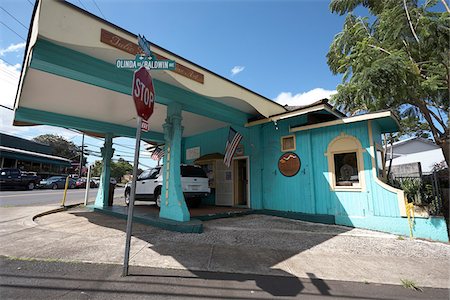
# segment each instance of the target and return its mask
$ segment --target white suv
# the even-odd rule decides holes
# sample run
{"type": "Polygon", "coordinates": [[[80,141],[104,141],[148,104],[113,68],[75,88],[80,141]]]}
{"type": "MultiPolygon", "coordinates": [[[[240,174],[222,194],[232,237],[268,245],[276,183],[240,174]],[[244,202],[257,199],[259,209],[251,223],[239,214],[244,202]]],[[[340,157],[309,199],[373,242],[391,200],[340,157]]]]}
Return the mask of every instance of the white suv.
{"type": "MultiPolygon", "coordinates": [[[[210,189],[208,186],[208,177],[201,167],[194,165],[186,165],[182,164],[180,167],[181,175],[181,181],[182,189],[187,205],[191,207],[195,207],[199,206],[201,202],[201,198],[209,195],[210,189]]],[[[155,201],[157,206],[161,207],[161,192],[163,180],[162,170],[162,166],[159,166],[145,171],[137,178],[136,185],[136,193],[135,200],[146,201],[155,201]]],[[[125,202],[128,206],[130,200],[131,182],[126,184],[125,189],[125,202]]]]}

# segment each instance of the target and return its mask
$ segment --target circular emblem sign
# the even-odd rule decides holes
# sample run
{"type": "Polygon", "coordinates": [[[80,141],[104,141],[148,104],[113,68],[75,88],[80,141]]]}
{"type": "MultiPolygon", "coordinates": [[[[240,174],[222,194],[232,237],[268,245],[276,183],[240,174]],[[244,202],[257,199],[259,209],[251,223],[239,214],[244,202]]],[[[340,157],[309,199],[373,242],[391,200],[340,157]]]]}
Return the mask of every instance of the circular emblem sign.
{"type": "Polygon", "coordinates": [[[278,162],[278,164],[279,172],[285,176],[290,177],[295,175],[299,172],[301,165],[300,159],[299,158],[295,153],[290,152],[283,154],[280,158],[278,162]]]}

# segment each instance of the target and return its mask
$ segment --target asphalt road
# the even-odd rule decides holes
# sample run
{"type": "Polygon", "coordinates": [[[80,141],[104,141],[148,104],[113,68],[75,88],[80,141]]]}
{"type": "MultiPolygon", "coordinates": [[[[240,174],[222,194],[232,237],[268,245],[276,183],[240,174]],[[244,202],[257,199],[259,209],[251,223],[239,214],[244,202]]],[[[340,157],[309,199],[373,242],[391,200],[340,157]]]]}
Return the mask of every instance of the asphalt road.
{"type": "MultiPolygon", "coordinates": [[[[0,191],[0,206],[3,207],[28,206],[36,206],[54,204],[60,204],[63,198],[64,193],[63,189],[54,190],[48,189],[39,190],[39,188],[31,191],[25,191],[21,190],[13,191],[0,191]]],[[[67,192],[66,201],[66,205],[84,202],[85,194],[85,189],[69,189],[67,192]]],[[[90,188],[88,201],[93,202],[98,192],[98,188],[90,188]]],[[[114,198],[123,197],[123,188],[116,188],[114,192],[114,198]]]]}
{"type": "Polygon", "coordinates": [[[325,280],[313,277],[298,279],[294,277],[257,275],[163,269],[140,267],[130,267],[130,276],[122,277],[122,266],[116,265],[39,261],[10,259],[0,256],[0,295],[2,299],[159,299],[272,299],[280,297],[292,299],[448,299],[449,294],[447,289],[437,289],[425,288],[421,291],[408,289],[398,285],[369,284],[343,281],[325,280]]]}

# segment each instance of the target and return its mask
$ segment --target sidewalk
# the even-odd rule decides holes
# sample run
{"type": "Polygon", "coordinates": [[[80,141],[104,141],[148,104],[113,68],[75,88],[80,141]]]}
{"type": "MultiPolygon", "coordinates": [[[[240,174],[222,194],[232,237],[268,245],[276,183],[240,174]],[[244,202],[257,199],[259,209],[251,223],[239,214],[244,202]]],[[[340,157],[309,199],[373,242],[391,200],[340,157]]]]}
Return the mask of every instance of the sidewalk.
{"type": "Polygon", "coordinates": [[[2,268],[0,275],[0,293],[3,299],[117,299],[224,299],[272,299],[276,297],[289,297],[289,299],[330,299],[436,299],[448,299],[448,290],[425,288],[420,292],[394,285],[384,285],[325,280],[317,278],[304,278],[300,279],[292,276],[271,276],[209,272],[193,272],[182,270],[174,270],[143,267],[133,267],[131,276],[121,277],[121,265],[91,264],[13,260],[0,257],[0,264],[2,268]]]}
{"type": "MultiPolygon", "coordinates": [[[[186,234],[167,231],[135,223],[133,227],[130,266],[143,266],[156,268],[188,270],[192,272],[206,271],[278,276],[371,283],[400,285],[402,279],[412,280],[419,287],[449,288],[449,270],[450,248],[448,244],[398,238],[394,235],[340,226],[331,226],[260,215],[243,216],[204,222],[204,234],[186,234]]],[[[78,208],[68,211],[49,215],[36,219],[36,223],[14,221],[2,223],[0,255],[23,258],[115,264],[123,264],[126,221],[78,208]]],[[[0,210],[1,215],[6,214],[5,208],[0,210]]]]}

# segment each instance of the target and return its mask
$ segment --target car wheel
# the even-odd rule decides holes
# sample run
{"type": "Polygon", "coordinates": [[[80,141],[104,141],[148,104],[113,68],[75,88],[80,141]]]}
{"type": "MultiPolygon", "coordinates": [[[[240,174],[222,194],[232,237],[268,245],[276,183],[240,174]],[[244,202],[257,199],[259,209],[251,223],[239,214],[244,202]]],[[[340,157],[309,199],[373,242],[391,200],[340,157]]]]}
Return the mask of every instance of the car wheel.
{"type": "Polygon", "coordinates": [[[130,202],[130,189],[126,189],[125,192],[124,199],[125,197],[125,204],[128,206],[130,202]]]}
{"type": "Polygon", "coordinates": [[[58,186],[55,182],[52,186],[53,191],[54,190],[58,189],[58,186]]]}
{"type": "Polygon", "coordinates": [[[194,208],[196,208],[200,206],[201,202],[201,198],[193,198],[191,199],[187,201],[186,201],[189,207],[194,208]]]}
{"type": "Polygon", "coordinates": [[[74,183],[73,185],[72,183],[69,187],[70,189],[74,189],[75,187],[74,183]]]}
{"type": "Polygon", "coordinates": [[[36,187],[35,186],[34,182],[29,182],[27,188],[28,190],[32,190],[36,187]]]}
{"type": "Polygon", "coordinates": [[[159,190],[158,189],[155,193],[155,201],[158,208],[162,207],[161,206],[161,191],[159,190]]]}

